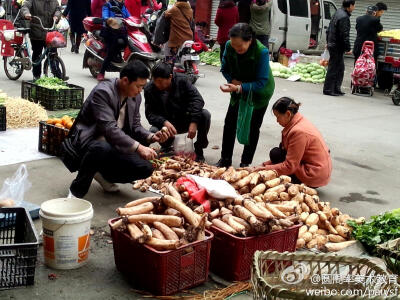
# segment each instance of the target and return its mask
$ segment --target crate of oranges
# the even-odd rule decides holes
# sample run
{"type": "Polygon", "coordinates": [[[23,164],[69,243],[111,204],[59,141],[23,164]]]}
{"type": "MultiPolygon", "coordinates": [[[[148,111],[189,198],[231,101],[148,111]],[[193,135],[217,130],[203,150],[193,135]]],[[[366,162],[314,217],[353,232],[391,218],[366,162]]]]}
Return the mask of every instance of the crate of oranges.
{"type": "Polygon", "coordinates": [[[72,126],[74,121],[70,116],[65,115],[61,118],[57,118],[49,119],[46,121],[39,121],[39,142],[38,149],[39,151],[50,155],[59,156],[61,149],[61,145],[65,138],[68,134],[69,130],[72,126]]]}

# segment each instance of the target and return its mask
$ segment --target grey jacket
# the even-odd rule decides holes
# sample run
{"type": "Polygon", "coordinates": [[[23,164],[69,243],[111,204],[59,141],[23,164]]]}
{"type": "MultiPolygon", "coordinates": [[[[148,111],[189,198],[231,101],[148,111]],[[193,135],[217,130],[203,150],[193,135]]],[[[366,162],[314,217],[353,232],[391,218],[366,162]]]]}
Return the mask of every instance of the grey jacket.
{"type": "Polygon", "coordinates": [[[250,25],[255,32],[256,35],[270,35],[271,29],[270,11],[272,4],[272,0],[267,1],[264,5],[260,5],[260,6],[255,3],[252,4],[250,8],[251,16],[250,21],[250,25]]]}
{"type": "Polygon", "coordinates": [[[78,143],[77,147],[84,150],[90,141],[104,137],[107,142],[123,153],[131,153],[135,151],[140,144],[149,145],[149,139],[153,134],[141,126],[140,113],[141,96],[140,94],[135,98],[128,98],[126,103],[125,126],[124,130],[120,129],[117,122],[119,115],[121,106],[121,102],[117,87],[117,79],[103,81],[96,86],[85,101],[77,120],[77,123],[71,135],[78,135],[78,143]]]}
{"type": "MultiPolygon", "coordinates": [[[[61,10],[59,4],[57,0],[25,0],[21,9],[21,13],[25,18],[25,15],[30,14],[33,16],[36,16],[40,18],[42,22],[44,27],[49,28],[53,25],[53,17],[55,16],[59,18],[61,15],[61,10]]],[[[47,32],[43,29],[37,19],[33,18],[30,23],[31,23],[30,28],[31,28],[30,35],[31,40],[45,40],[47,32]]]]}

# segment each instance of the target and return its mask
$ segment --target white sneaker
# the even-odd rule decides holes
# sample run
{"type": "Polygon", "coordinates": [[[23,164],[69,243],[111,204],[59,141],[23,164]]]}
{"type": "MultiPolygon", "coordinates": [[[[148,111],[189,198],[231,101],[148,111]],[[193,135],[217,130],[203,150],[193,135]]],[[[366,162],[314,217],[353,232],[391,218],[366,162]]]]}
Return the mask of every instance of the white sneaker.
{"type": "Polygon", "coordinates": [[[102,187],[105,192],[113,192],[111,193],[119,192],[120,190],[118,185],[117,184],[108,182],[106,179],[104,179],[102,175],[98,172],[97,172],[94,177],[94,178],[102,187]]]}

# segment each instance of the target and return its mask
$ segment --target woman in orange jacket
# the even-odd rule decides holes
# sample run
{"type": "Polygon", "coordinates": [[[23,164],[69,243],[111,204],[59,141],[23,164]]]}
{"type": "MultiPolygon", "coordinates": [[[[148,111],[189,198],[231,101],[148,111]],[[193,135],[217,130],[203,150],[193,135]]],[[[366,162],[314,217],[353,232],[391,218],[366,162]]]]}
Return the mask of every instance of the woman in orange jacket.
{"type": "Polygon", "coordinates": [[[287,175],[292,177],[292,182],[297,183],[303,183],[311,187],[319,187],[327,185],[330,179],[332,168],[332,164],[329,150],[321,134],[314,125],[298,112],[300,103],[296,103],[293,99],[286,97],[282,97],[275,102],[272,109],[278,123],[284,128],[282,132],[282,142],[280,147],[273,148],[270,152],[270,160],[263,163],[261,167],[252,168],[252,170],[275,170],[280,175],[287,175]]]}

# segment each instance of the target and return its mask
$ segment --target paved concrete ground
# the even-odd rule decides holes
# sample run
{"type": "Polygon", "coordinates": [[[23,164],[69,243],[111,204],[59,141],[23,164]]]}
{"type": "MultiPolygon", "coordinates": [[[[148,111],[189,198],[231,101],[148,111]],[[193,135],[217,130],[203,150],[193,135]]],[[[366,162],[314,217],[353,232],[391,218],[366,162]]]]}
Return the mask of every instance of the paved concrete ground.
{"type": "MultiPolygon", "coordinates": [[[[276,91],[271,102],[282,96],[291,96],[302,103],[301,112],[319,128],[331,149],[334,170],[330,184],[326,187],[319,189],[321,199],[355,216],[369,216],[398,207],[398,197],[400,190],[400,170],[399,107],[394,106],[389,98],[378,92],[373,98],[368,98],[349,95],[349,88],[344,89],[348,94],[343,97],[330,97],[321,95],[322,86],[276,79],[276,91]]],[[[125,281],[115,268],[112,247],[108,233],[107,220],[115,216],[115,208],[141,195],[132,191],[129,185],[123,186],[122,192],[117,195],[108,195],[103,193],[97,183],[93,183],[86,199],[92,202],[95,212],[92,225],[96,233],[93,237],[89,264],[81,269],[69,271],[55,271],[44,267],[41,249],[38,258],[35,286],[25,289],[19,289],[0,292],[0,299],[41,299],[45,298],[66,299],[139,299],[139,297],[125,281]],[[47,277],[49,273],[57,273],[58,279],[50,282],[47,277]]],[[[26,195],[26,200],[39,204],[46,200],[65,196],[74,174],[70,174],[57,158],[27,162],[32,188],[26,195]]],[[[217,68],[202,65],[201,70],[207,76],[196,84],[206,102],[206,107],[212,114],[212,126],[209,137],[210,145],[205,152],[206,160],[213,165],[219,158],[220,150],[212,150],[210,146],[221,145],[222,131],[224,118],[229,101],[228,96],[220,92],[218,88],[224,81],[217,68]]],[[[254,162],[258,164],[265,160],[269,149],[279,144],[281,129],[269,110],[265,116],[259,143],[254,162]]],[[[62,56],[66,63],[68,74],[72,83],[84,86],[86,96],[96,83],[87,70],[81,70],[82,54],[73,55],[64,50],[62,56]]],[[[10,95],[16,96],[20,95],[20,83],[22,79],[31,79],[31,73],[27,72],[19,81],[12,82],[5,77],[4,72],[0,72],[0,88],[10,95]]],[[[0,182],[14,173],[18,165],[0,167],[0,182]]],[[[233,165],[239,165],[242,146],[236,145],[233,165]]],[[[196,291],[213,288],[216,284],[210,280],[206,285],[199,287],[196,291]]],[[[36,226],[40,232],[40,221],[36,221],[36,226]]],[[[347,80],[344,86],[350,86],[347,80]]],[[[345,76],[349,78],[349,70],[345,76]]],[[[143,119],[143,125],[148,123],[143,119]]]]}

